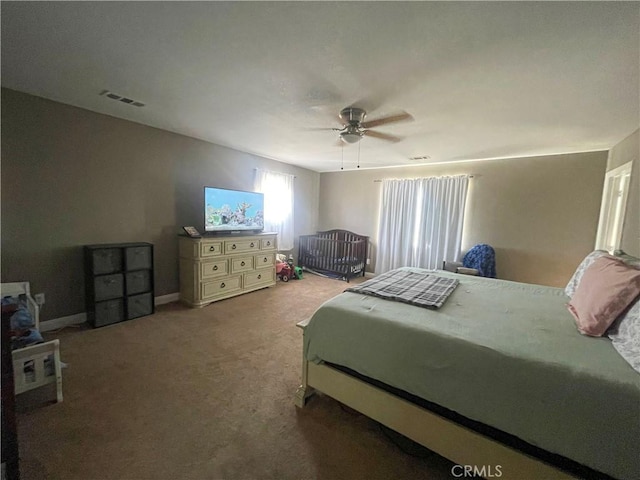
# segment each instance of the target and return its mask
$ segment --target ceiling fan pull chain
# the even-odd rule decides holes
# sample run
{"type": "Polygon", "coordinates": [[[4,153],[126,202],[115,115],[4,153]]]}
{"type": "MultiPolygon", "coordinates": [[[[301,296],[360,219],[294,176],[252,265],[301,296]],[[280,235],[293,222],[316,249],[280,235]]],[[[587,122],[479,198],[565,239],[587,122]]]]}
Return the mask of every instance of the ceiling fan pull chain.
{"type": "Polygon", "coordinates": [[[344,144],[342,144],[341,147],[341,170],[344,170],[344,144]]]}
{"type": "Polygon", "coordinates": [[[361,145],[362,144],[358,143],[358,156],[357,167],[359,170],[360,166],[360,153],[361,145]]]}

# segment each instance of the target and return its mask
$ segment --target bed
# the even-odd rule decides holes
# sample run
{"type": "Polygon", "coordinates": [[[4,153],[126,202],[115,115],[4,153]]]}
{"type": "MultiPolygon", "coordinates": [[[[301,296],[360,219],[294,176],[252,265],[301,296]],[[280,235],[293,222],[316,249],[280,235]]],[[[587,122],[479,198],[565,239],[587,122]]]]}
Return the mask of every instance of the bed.
{"type": "MultiPolygon", "coordinates": [[[[48,341],[14,349],[12,355],[14,374],[15,394],[18,395],[51,384],[55,384],[57,402],[63,402],[62,383],[62,364],[60,357],[59,339],[48,341]]],[[[29,282],[12,282],[0,284],[0,291],[2,298],[11,297],[25,305],[32,319],[35,330],[39,330],[39,306],[31,296],[29,282]]]]}
{"type": "Polygon", "coordinates": [[[296,405],[302,408],[313,391],[320,391],[459,464],[500,468],[501,478],[640,478],[640,375],[615,351],[609,339],[587,337],[577,332],[574,320],[566,308],[567,298],[563,289],[437,271],[430,274],[458,280],[459,284],[440,309],[432,310],[346,291],[322,305],[310,319],[298,325],[304,330],[302,384],[296,393],[296,405]]]}
{"type": "Polygon", "coordinates": [[[360,275],[364,277],[367,257],[368,237],[356,234],[349,231],[336,229],[318,232],[314,235],[304,235],[299,237],[298,265],[304,270],[337,277],[348,281],[352,278],[360,275]]]}

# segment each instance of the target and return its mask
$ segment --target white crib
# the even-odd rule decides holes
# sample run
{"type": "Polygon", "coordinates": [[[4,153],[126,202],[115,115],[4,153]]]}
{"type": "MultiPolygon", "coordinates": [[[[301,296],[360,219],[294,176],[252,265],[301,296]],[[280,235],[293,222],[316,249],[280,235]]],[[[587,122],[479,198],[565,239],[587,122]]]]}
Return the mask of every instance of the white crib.
{"type": "MultiPolygon", "coordinates": [[[[50,341],[18,349],[12,351],[15,389],[16,395],[53,383],[56,383],[56,401],[61,403],[63,399],[62,388],[62,379],[59,340],[55,339],[50,341]]],[[[28,308],[35,322],[35,328],[39,330],[39,306],[31,296],[29,282],[0,283],[0,291],[2,298],[7,296],[16,297],[22,294],[26,296],[28,308]]]]}

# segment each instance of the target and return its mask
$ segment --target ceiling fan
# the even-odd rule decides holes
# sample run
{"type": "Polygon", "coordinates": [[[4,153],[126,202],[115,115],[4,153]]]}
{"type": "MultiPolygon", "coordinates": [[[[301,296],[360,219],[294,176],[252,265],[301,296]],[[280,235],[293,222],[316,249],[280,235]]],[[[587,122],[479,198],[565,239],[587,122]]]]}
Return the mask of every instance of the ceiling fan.
{"type": "Polygon", "coordinates": [[[338,131],[341,140],[347,143],[351,144],[359,142],[364,136],[368,136],[392,142],[399,142],[403,137],[387,134],[371,130],[371,128],[396,122],[413,120],[413,118],[408,112],[403,112],[365,122],[366,112],[364,109],[353,107],[348,107],[341,110],[339,116],[342,123],[342,128],[332,128],[331,130],[338,131]]]}

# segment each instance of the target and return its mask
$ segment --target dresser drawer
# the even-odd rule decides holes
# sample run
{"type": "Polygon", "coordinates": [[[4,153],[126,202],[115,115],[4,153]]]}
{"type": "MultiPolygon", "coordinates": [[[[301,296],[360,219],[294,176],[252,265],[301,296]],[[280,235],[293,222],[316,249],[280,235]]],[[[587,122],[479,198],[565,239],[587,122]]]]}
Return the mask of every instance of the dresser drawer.
{"type": "Polygon", "coordinates": [[[151,270],[140,270],[138,271],[130,272],[126,273],[125,277],[126,281],[126,294],[129,295],[147,292],[151,290],[151,270]]]}
{"type": "Polygon", "coordinates": [[[261,269],[251,272],[244,274],[244,287],[247,288],[263,285],[267,286],[275,283],[275,268],[273,267],[270,269],[261,269]]]}
{"type": "Polygon", "coordinates": [[[146,294],[136,295],[127,298],[127,318],[131,319],[153,313],[153,297],[151,293],[144,293],[146,294]]]}
{"type": "Polygon", "coordinates": [[[203,241],[200,245],[200,253],[201,257],[208,257],[221,255],[223,253],[222,246],[223,245],[221,241],[203,241]]]}
{"type": "Polygon", "coordinates": [[[103,248],[91,250],[91,259],[92,267],[91,265],[92,274],[97,275],[113,273],[121,271],[122,267],[122,250],[117,248],[103,248]]]}
{"type": "Polygon", "coordinates": [[[95,310],[94,327],[104,326],[122,321],[125,319],[124,306],[124,300],[121,298],[102,302],[95,303],[95,310]]]}
{"type": "Polygon", "coordinates": [[[225,295],[232,292],[241,291],[241,276],[236,276],[234,277],[226,277],[216,281],[206,282],[201,284],[201,295],[202,299],[205,299],[217,296],[225,295]]]}
{"type": "Polygon", "coordinates": [[[269,236],[261,238],[260,243],[261,241],[261,249],[264,250],[275,250],[276,248],[276,237],[274,236],[269,236]]]}
{"type": "Polygon", "coordinates": [[[138,246],[128,247],[124,249],[125,253],[125,269],[128,270],[152,269],[152,249],[150,245],[146,246],[138,246]]]}
{"type": "Polygon", "coordinates": [[[247,252],[255,251],[259,250],[260,245],[260,241],[254,237],[250,239],[240,239],[225,241],[224,244],[224,250],[225,254],[231,254],[247,252]]]}
{"type": "Polygon", "coordinates": [[[253,270],[254,266],[254,256],[241,256],[239,257],[231,257],[231,273],[238,273],[253,270]]]}
{"type": "Polygon", "coordinates": [[[122,297],[124,293],[124,276],[121,274],[114,274],[110,275],[106,275],[94,277],[94,301],[100,301],[122,297]]]}
{"type": "Polygon", "coordinates": [[[202,280],[203,279],[213,278],[217,277],[229,275],[229,269],[228,267],[229,263],[227,258],[215,260],[207,261],[200,264],[200,271],[202,280]]]}
{"type": "Polygon", "coordinates": [[[269,267],[273,267],[275,264],[275,253],[262,253],[264,254],[254,256],[254,264],[256,269],[259,269],[269,267]]]}

